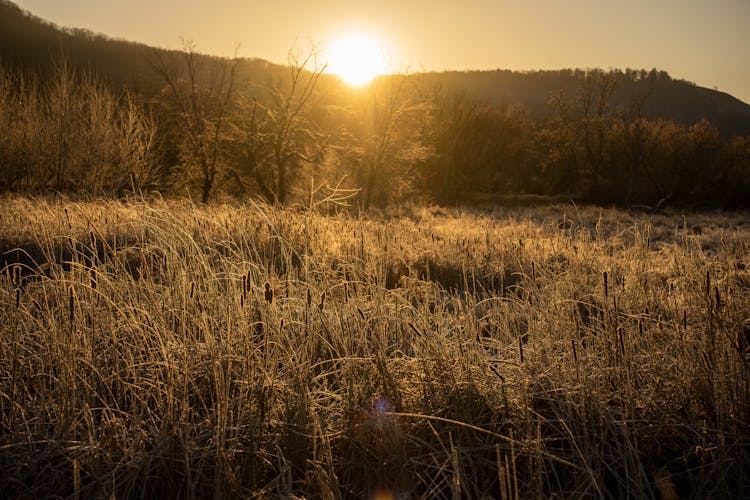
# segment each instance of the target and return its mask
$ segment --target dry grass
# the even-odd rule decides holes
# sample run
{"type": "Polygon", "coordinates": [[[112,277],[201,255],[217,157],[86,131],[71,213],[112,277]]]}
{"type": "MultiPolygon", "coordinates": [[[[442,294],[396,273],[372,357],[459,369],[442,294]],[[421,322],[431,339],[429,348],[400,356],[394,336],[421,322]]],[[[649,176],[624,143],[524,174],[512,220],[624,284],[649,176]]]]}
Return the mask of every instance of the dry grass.
{"type": "Polygon", "coordinates": [[[750,495],[750,384],[748,349],[750,338],[750,226],[747,214],[670,216],[559,206],[481,214],[415,207],[371,217],[329,216],[251,204],[243,206],[195,206],[186,202],[151,201],[74,203],[24,198],[0,200],[0,234],[5,269],[0,280],[0,489],[11,497],[283,497],[334,498],[721,497],[750,495]]]}

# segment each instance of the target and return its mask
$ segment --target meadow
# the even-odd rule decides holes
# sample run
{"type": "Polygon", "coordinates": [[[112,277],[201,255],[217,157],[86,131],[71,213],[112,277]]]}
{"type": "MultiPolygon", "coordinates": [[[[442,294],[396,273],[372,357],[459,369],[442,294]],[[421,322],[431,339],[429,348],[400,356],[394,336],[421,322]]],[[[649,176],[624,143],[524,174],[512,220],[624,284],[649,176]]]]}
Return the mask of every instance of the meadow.
{"type": "Polygon", "coordinates": [[[721,498],[750,496],[750,215],[746,213],[637,212],[569,204],[485,210],[412,206],[365,214],[316,208],[281,208],[255,202],[199,205],[175,200],[71,201],[7,195],[0,200],[0,305],[0,490],[10,498],[256,497],[267,498],[721,498]]]}

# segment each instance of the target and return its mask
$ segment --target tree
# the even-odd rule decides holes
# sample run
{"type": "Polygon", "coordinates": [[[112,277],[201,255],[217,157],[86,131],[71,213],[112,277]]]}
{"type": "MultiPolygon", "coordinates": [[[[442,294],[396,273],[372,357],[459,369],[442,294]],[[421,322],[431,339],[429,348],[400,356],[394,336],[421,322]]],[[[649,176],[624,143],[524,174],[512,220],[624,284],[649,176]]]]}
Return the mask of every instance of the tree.
{"type": "Polygon", "coordinates": [[[245,186],[247,178],[253,181],[264,198],[271,203],[285,203],[289,196],[292,185],[303,165],[317,162],[321,159],[328,144],[328,137],[319,130],[312,118],[315,105],[316,88],[325,67],[317,62],[317,49],[313,46],[307,52],[292,48],[288,53],[289,79],[262,86],[258,96],[246,92],[238,101],[237,111],[233,116],[227,148],[231,159],[236,178],[245,186]]]}
{"type": "Polygon", "coordinates": [[[355,143],[350,150],[350,155],[357,166],[355,178],[362,191],[362,203],[364,210],[376,203],[384,204],[411,189],[414,176],[413,167],[427,159],[432,154],[420,125],[429,106],[417,87],[411,86],[416,80],[404,74],[382,77],[371,83],[362,96],[362,100],[355,113],[358,117],[357,129],[354,133],[355,143]]]}
{"type": "Polygon", "coordinates": [[[197,53],[192,43],[184,42],[182,51],[165,56],[163,51],[153,51],[152,65],[164,81],[163,102],[167,107],[177,133],[175,139],[179,145],[182,174],[189,179],[197,177],[202,203],[208,202],[221,178],[226,174],[226,166],[220,149],[228,124],[231,106],[235,95],[236,73],[239,61],[236,56],[231,60],[203,56],[197,53]]]}
{"type": "Polygon", "coordinates": [[[614,115],[610,105],[610,99],[617,86],[617,75],[595,70],[580,74],[575,98],[571,99],[562,92],[553,95],[549,102],[555,111],[555,115],[541,134],[549,146],[547,164],[555,169],[553,176],[558,179],[558,186],[592,200],[602,199],[607,194],[600,191],[610,148],[609,140],[611,136],[610,131],[614,122],[614,115]]]}
{"type": "Polygon", "coordinates": [[[577,100],[581,114],[579,125],[579,139],[582,150],[582,161],[583,173],[581,177],[582,183],[582,191],[589,199],[597,199],[602,197],[598,192],[602,175],[602,170],[606,159],[608,130],[611,126],[613,117],[610,111],[609,100],[617,85],[617,80],[615,74],[595,71],[583,77],[579,84],[577,100]]]}
{"type": "Polygon", "coordinates": [[[528,146],[527,135],[531,128],[524,109],[520,106],[511,106],[504,109],[474,97],[461,93],[436,90],[433,94],[429,129],[431,143],[435,154],[430,162],[431,177],[429,186],[441,202],[457,202],[462,193],[473,196],[480,192],[503,192],[529,183],[527,172],[521,172],[520,166],[524,163],[523,155],[528,146]]]}

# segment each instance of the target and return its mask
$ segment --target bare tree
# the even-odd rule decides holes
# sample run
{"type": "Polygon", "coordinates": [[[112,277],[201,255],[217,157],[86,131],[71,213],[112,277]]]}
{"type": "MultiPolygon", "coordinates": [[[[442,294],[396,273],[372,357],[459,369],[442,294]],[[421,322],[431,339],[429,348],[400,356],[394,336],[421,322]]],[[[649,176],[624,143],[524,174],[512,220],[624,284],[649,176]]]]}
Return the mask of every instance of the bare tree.
{"type": "Polygon", "coordinates": [[[243,95],[239,102],[227,148],[233,160],[234,170],[237,178],[249,177],[256,185],[262,196],[272,203],[285,203],[288,199],[292,185],[303,165],[318,162],[321,158],[328,144],[328,137],[319,131],[312,117],[317,87],[321,76],[326,67],[318,63],[317,50],[314,46],[307,50],[291,49],[288,54],[289,78],[261,86],[259,96],[243,95]]]}
{"type": "Polygon", "coordinates": [[[239,60],[236,56],[230,60],[199,55],[192,43],[183,42],[183,50],[169,55],[155,51],[151,64],[166,84],[163,95],[179,134],[180,156],[187,177],[197,174],[202,203],[208,202],[225,171],[221,149],[222,139],[227,129],[230,116],[230,109],[235,94],[236,74],[239,60]]]}
{"type": "Polygon", "coordinates": [[[577,100],[582,114],[580,123],[583,149],[583,157],[586,173],[584,177],[588,182],[588,187],[584,191],[591,195],[595,194],[598,190],[606,152],[607,131],[611,125],[612,117],[609,108],[609,100],[617,86],[617,77],[612,73],[606,73],[599,71],[595,71],[581,79],[579,86],[577,100]]]}
{"type": "Polygon", "coordinates": [[[430,148],[424,144],[420,122],[429,107],[427,100],[423,98],[416,83],[416,79],[407,75],[392,75],[379,79],[371,84],[360,109],[360,129],[358,135],[359,144],[353,150],[357,162],[361,166],[356,174],[361,187],[363,208],[367,209],[377,201],[385,201],[398,191],[406,191],[411,183],[411,167],[430,156],[430,148]]]}

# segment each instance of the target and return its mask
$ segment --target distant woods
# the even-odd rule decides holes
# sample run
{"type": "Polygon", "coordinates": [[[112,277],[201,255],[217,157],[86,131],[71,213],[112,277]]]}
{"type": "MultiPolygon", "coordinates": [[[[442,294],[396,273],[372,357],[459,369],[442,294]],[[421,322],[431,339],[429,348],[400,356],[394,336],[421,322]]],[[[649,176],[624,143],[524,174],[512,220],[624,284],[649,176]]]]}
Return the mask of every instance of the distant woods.
{"type": "Polygon", "coordinates": [[[187,44],[182,52],[153,51],[147,58],[152,90],[124,90],[92,72],[77,71],[66,56],[57,57],[52,68],[43,73],[6,66],[0,72],[0,191],[38,193],[57,192],[85,196],[120,196],[128,192],[189,196],[204,202],[229,197],[259,197],[271,203],[314,203],[336,187],[358,192],[350,201],[366,209],[414,199],[449,204],[493,204],[517,195],[541,195],[606,204],[655,207],[667,205],[736,207],[750,204],[750,136],[727,134],[705,120],[690,124],[652,118],[645,112],[659,80],[670,77],[661,72],[577,71],[569,75],[576,84],[545,95],[544,114],[517,104],[500,103],[439,83],[428,75],[401,75],[379,78],[366,88],[354,91],[325,73],[314,49],[290,52],[288,65],[259,72],[247,60],[206,57],[187,44]],[[638,91],[623,99],[617,89],[637,84],[638,91]]]}

